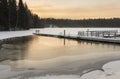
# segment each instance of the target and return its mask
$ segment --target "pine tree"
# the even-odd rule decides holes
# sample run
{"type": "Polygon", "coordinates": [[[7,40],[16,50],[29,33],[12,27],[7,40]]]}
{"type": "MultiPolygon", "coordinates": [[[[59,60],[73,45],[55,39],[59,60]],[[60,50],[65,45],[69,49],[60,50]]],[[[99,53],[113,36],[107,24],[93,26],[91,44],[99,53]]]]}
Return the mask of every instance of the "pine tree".
{"type": "Polygon", "coordinates": [[[11,27],[9,28],[13,30],[14,29],[16,25],[17,15],[17,9],[16,0],[9,0],[9,14],[10,12],[9,17],[10,22],[9,20],[10,23],[10,25],[11,27]]]}
{"type": "Polygon", "coordinates": [[[8,24],[8,5],[7,0],[0,0],[0,29],[3,30],[8,30],[9,29],[8,24]]]}
{"type": "Polygon", "coordinates": [[[29,28],[33,26],[33,20],[32,16],[33,16],[26,3],[23,5],[25,5],[26,13],[28,20],[27,21],[27,25],[28,27],[26,28],[29,28]]]}
{"type": "Polygon", "coordinates": [[[3,19],[2,21],[3,15],[3,4],[2,0],[0,0],[0,30],[3,30],[3,19]]]}
{"type": "Polygon", "coordinates": [[[34,28],[38,28],[42,26],[41,25],[40,19],[38,15],[34,14],[33,17],[33,26],[34,28]]]}
{"type": "Polygon", "coordinates": [[[27,11],[24,5],[22,0],[19,0],[18,11],[18,25],[17,25],[19,29],[28,29],[28,18],[27,11]]]}
{"type": "Polygon", "coordinates": [[[17,7],[16,0],[0,0],[0,30],[16,30],[29,29],[29,28],[34,26],[36,27],[40,26],[40,18],[36,15],[32,14],[31,12],[27,6],[26,2],[24,5],[23,0],[19,0],[19,3],[17,7]]]}
{"type": "Polygon", "coordinates": [[[8,0],[8,7],[9,5],[8,10],[8,25],[9,23],[8,27],[9,25],[9,31],[12,27],[11,28],[12,23],[11,25],[12,17],[11,19],[12,15],[12,0],[8,0]]]}

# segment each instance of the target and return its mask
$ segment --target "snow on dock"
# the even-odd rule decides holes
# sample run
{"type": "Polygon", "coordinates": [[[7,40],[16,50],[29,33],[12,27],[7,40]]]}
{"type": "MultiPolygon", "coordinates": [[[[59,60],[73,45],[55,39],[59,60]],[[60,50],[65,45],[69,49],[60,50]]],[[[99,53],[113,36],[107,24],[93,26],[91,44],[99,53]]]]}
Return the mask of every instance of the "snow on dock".
{"type": "Polygon", "coordinates": [[[39,29],[35,30],[34,34],[43,36],[47,36],[56,37],[63,38],[74,39],[81,40],[94,41],[103,42],[116,43],[120,43],[120,28],[46,28],[44,29],[39,29]]]}

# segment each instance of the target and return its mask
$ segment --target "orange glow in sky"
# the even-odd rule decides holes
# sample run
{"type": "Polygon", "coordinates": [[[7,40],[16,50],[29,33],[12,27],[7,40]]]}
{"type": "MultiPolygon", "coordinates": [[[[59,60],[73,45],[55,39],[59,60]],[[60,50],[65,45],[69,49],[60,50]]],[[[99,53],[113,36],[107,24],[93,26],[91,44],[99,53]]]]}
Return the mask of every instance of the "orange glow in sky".
{"type": "Polygon", "coordinates": [[[75,19],[92,18],[113,18],[117,17],[120,18],[120,0],[24,0],[28,5],[32,12],[37,14],[42,18],[51,18],[49,17],[56,18],[60,18],[71,19],[75,19]]]}

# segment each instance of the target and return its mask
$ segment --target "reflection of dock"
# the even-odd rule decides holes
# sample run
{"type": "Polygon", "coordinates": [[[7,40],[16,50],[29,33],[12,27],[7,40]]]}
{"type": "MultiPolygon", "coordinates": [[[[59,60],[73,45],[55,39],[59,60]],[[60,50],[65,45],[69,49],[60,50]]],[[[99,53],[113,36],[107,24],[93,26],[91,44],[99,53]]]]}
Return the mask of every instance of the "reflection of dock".
{"type": "Polygon", "coordinates": [[[81,40],[92,41],[101,42],[112,43],[116,43],[120,44],[120,35],[117,30],[111,30],[97,31],[88,31],[90,30],[84,31],[78,31],[77,36],[72,35],[68,34],[70,35],[66,34],[66,30],[63,30],[63,34],[61,31],[60,34],[54,34],[40,33],[40,30],[38,33],[38,30],[35,34],[34,32],[35,35],[46,36],[54,37],[63,38],[70,39],[81,40]]]}

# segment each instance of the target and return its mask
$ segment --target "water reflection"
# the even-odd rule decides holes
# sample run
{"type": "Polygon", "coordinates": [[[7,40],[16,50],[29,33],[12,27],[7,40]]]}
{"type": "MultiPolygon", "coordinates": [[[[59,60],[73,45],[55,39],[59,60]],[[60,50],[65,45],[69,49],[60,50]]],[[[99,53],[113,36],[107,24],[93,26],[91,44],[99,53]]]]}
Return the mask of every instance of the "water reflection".
{"type": "Polygon", "coordinates": [[[26,53],[26,59],[42,59],[40,60],[45,59],[54,58],[60,56],[66,55],[67,51],[70,51],[65,49],[68,48],[72,46],[76,46],[77,45],[77,41],[70,41],[62,39],[47,37],[34,37],[34,39],[31,39],[33,40],[29,42],[28,45],[26,53]]]}
{"type": "MultiPolygon", "coordinates": [[[[38,36],[30,36],[32,37],[28,37],[17,40],[12,40],[15,42],[6,42],[9,44],[19,45],[21,49],[14,49],[14,51],[10,49],[5,49],[4,52],[5,52],[4,55],[1,50],[0,53],[2,53],[2,55],[0,55],[0,60],[3,54],[5,58],[6,57],[8,57],[9,58],[19,60],[14,62],[14,66],[22,68],[38,68],[45,69],[58,67],[58,68],[62,69],[61,66],[68,68],[73,68],[73,67],[78,70],[77,67],[80,67],[80,65],[84,65],[84,63],[89,64],[93,63],[97,61],[104,60],[102,59],[110,57],[110,59],[115,58],[120,55],[120,45],[114,44],[108,44],[96,42],[88,41],[79,40],[79,41],[67,39],[62,39],[50,37],[38,36]],[[74,64],[74,63],[78,63],[79,64],[74,64]],[[5,54],[8,53],[8,55],[5,54]],[[69,67],[70,66],[72,67],[69,67]]],[[[120,58],[119,56],[118,58],[120,58]]]]}
{"type": "Polygon", "coordinates": [[[26,53],[24,57],[26,57],[23,59],[34,60],[42,60],[54,58],[62,56],[68,56],[87,54],[85,55],[95,53],[97,54],[98,53],[104,53],[115,52],[119,52],[120,50],[120,46],[115,44],[107,44],[95,42],[78,41],[73,40],[63,39],[48,37],[39,36],[35,36],[30,40],[32,41],[28,42],[28,47],[26,49],[26,53]]]}

